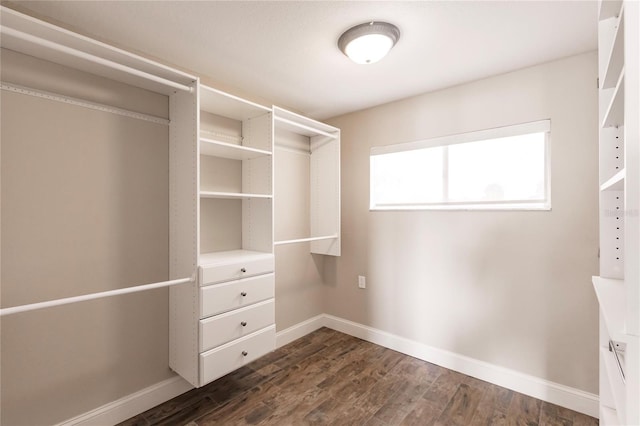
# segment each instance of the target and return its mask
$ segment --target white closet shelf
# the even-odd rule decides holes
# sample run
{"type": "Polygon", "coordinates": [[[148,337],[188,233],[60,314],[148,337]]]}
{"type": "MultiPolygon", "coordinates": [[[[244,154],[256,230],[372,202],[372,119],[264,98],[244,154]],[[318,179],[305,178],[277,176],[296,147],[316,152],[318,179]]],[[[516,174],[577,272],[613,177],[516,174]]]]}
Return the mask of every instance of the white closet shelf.
{"type": "Polygon", "coordinates": [[[619,425],[619,421],[618,419],[616,410],[602,405],[600,413],[600,421],[605,425],[619,425]]]}
{"type": "Polygon", "coordinates": [[[334,139],[337,138],[337,135],[326,132],[316,128],[310,127],[304,124],[292,121],[284,118],[276,117],[275,119],[278,123],[278,127],[299,134],[310,137],[317,136],[323,136],[334,139]]]}
{"type": "Polygon", "coordinates": [[[194,76],[190,75],[106,44],[72,32],[2,6],[0,14],[1,46],[5,48],[73,68],[160,93],[169,95],[176,90],[192,91],[191,85],[198,79],[194,76]]]}
{"type": "Polygon", "coordinates": [[[296,239],[287,240],[283,240],[274,242],[274,245],[281,245],[299,243],[317,241],[333,239],[337,239],[339,235],[332,235],[328,236],[324,236],[312,237],[296,239]]]}
{"type": "Polygon", "coordinates": [[[624,10],[620,10],[620,15],[617,19],[618,23],[613,37],[613,41],[604,73],[603,81],[601,83],[601,89],[607,89],[615,86],[623,69],[624,63],[624,10]]]}
{"type": "Polygon", "coordinates": [[[620,10],[622,5],[622,0],[603,0],[600,5],[599,15],[598,19],[601,20],[607,19],[616,16],[620,10]]]}
{"type": "Polygon", "coordinates": [[[622,69],[619,76],[616,86],[613,92],[613,95],[604,117],[602,125],[603,128],[610,127],[614,127],[624,125],[624,69],[622,69]]]}
{"type": "Polygon", "coordinates": [[[272,258],[273,254],[271,253],[240,249],[232,250],[200,254],[199,259],[199,266],[213,266],[219,264],[224,264],[235,261],[253,261],[272,258]]]}
{"type": "Polygon", "coordinates": [[[262,194],[240,193],[223,192],[207,191],[200,191],[200,197],[203,198],[230,199],[246,199],[253,198],[272,199],[273,197],[272,195],[262,194]]]}
{"type": "Polygon", "coordinates": [[[616,362],[615,357],[606,347],[600,347],[600,356],[604,361],[606,372],[615,403],[616,407],[621,411],[623,411],[619,409],[625,406],[625,387],[620,370],[616,362]]]}
{"type": "Polygon", "coordinates": [[[275,106],[273,106],[274,119],[277,123],[277,127],[294,132],[295,133],[310,137],[315,136],[323,136],[334,139],[338,138],[338,129],[334,127],[283,109],[275,106]]]}
{"type": "Polygon", "coordinates": [[[622,169],[609,179],[600,186],[600,191],[620,191],[624,190],[625,170],[626,169],[622,169]]]}
{"type": "Polygon", "coordinates": [[[218,157],[236,160],[247,160],[272,155],[270,151],[263,150],[225,142],[207,138],[200,138],[200,154],[208,156],[218,157]]]}
{"type": "Polygon", "coordinates": [[[631,336],[626,333],[625,321],[626,305],[626,292],[624,280],[603,278],[594,275],[592,280],[600,307],[609,335],[610,339],[621,342],[628,342],[631,336]]]}
{"type": "Polygon", "coordinates": [[[200,109],[206,112],[234,119],[235,120],[242,121],[272,112],[271,109],[265,106],[245,100],[233,95],[221,91],[204,85],[200,85],[200,109]]]}

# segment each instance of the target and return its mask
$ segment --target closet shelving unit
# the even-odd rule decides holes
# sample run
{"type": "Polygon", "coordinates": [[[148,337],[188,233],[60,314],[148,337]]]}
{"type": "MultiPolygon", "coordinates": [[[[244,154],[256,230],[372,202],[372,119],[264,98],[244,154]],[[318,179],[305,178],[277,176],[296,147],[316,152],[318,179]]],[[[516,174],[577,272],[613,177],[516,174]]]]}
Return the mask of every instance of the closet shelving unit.
{"type": "Polygon", "coordinates": [[[283,133],[292,133],[303,142],[295,149],[300,150],[309,155],[310,181],[309,193],[310,197],[310,235],[301,236],[297,238],[275,241],[275,245],[302,243],[310,242],[310,252],[316,254],[340,256],[341,246],[340,215],[340,130],[336,128],[275,106],[273,112],[275,135],[275,145],[283,145],[283,133]]]}
{"type": "Polygon", "coordinates": [[[600,309],[600,422],[605,425],[640,424],[639,400],[640,396],[640,355],[639,351],[640,317],[638,306],[640,301],[640,231],[640,168],[639,113],[638,102],[640,86],[639,46],[640,6],[637,2],[616,0],[599,2],[599,83],[600,145],[599,149],[600,203],[600,276],[592,278],[600,309]]]}
{"type": "Polygon", "coordinates": [[[186,289],[175,288],[171,294],[171,333],[170,366],[196,387],[206,384],[273,350],[275,346],[273,223],[273,130],[271,109],[201,84],[198,88],[197,119],[194,124],[195,142],[194,168],[197,172],[194,182],[197,195],[197,224],[198,286],[186,289]]]}

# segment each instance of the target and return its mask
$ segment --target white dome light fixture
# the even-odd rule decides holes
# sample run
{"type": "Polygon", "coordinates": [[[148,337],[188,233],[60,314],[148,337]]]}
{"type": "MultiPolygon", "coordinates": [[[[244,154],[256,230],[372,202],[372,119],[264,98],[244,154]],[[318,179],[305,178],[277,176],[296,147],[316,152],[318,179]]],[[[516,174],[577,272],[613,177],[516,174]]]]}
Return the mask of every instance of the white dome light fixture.
{"type": "Polygon", "coordinates": [[[358,64],[369,64],[374,63],[382,59],[391,49],[396,44],[400,37],[400,31],[395,25],[385,22],[372,21],[355,26],[349,29],[342,34],[338,41],[338,46],[345,55],[358,64]]]}

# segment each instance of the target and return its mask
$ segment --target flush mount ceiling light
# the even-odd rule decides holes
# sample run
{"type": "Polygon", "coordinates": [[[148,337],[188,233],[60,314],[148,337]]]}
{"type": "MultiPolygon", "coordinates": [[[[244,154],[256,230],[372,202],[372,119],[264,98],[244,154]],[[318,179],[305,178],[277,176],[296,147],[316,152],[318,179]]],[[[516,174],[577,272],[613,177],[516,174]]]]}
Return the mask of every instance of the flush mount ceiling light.
{"type": "Polygon", "coordinates": [[[361,64],[369,64],[377,62],[385,56],[396,43],[400,36],[400,31],[395,25],[384,22],[368,22],[353,27],[349,29],[341,35],[338,41],[338,46],[343,53],[356,63],[361,64]]]}

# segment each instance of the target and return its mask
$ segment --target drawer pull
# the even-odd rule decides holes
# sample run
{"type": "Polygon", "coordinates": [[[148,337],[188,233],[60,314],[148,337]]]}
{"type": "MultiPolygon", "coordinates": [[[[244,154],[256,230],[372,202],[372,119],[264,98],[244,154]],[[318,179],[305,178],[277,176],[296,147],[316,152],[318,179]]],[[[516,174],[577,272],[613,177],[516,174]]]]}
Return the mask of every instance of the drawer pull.
{"type": "Polygon", "coordinates": [[[247,322],[243,321],[242,320],[241,324],[244,328],[247,324],[247,322]]]}
{"type": "Polygon", "coordinates": [[[242,267],[244,268],[241,268],[241,272],[244,273],[246,273],[246,268],[242,267]]]}
{"type": "Polygon", "coordinates": [[[247,293],[245,292],[241,292],[241,296],[245,297],[246,295],[247,297],[247,293]]]}
{"type": "Polygon", "coordinates": [[[248,354],[248,352],[246,351],[242,351],[242,355],[246,357],[248,354]]]}

